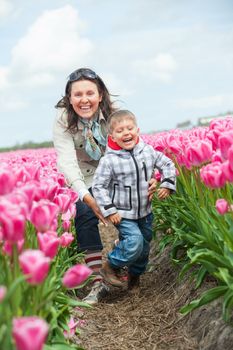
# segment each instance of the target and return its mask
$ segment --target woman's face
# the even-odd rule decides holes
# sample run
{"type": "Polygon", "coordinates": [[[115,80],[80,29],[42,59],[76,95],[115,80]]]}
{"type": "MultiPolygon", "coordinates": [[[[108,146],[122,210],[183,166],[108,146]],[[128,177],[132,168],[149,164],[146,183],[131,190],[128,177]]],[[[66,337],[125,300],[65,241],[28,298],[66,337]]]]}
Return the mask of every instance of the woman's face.
{"type": "Polygon", "coordinates": [[[91,119],[95,114],[99,107],[99,103],[101,102],[102,98],[102,97],[99,93],[97,86],[95,83],[89,80],[79,80],[72,83],[71,87],[70,100],[70,104],[72,105],[75,112],[77,114],[81,117],[85,119],[91,119]]]}

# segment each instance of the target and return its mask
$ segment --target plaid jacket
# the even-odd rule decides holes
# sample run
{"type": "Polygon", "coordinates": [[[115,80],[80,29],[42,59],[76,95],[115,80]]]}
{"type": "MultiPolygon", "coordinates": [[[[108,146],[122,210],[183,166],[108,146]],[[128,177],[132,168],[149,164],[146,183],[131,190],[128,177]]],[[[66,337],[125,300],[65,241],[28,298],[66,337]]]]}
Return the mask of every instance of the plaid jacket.
{"type": "Polygon", "coordinates": [[[105,218],[106,217],[117,212],[124,218],[129,219],[137,219],[147,216],[151,211],[151,205],[148,199],[148,182],[153,175],[155,168],[157,168],[161,174],[161,182],[160,187],[165,187],[174,191],[176,188],[176,170],[173,162],[161,152],[154,150],[152,146],[145,144],[141,139],[140,142],[136,145],[132,151],[122,150],[113,150],[108,147],[104,156],[100,161],[94,176],[92,188],[94,196],[105,218]]]}

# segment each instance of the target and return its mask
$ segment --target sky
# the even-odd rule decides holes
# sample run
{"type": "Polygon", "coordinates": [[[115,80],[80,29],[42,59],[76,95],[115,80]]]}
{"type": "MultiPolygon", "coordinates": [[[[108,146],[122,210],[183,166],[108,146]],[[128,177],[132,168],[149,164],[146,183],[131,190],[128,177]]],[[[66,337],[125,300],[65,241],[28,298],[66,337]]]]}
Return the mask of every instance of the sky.
{"type": "Polygon", "coordinates": [[[198,118],[223,114],[233,110],[233,0],[227,0],[97,0],[39,0],[0,0],[0,147],[8,147],[30,141],[39,142],[52,140],[52,128],[56,113],[55,104],[63,96],[68,75],[77,68],[84,67],[92,68],[104,80],[118,107],[130,110],[136,115],[141,132],[146,133],[174,129],[179,124],[188,121],[195,126],[198,122],[198,118]]]}

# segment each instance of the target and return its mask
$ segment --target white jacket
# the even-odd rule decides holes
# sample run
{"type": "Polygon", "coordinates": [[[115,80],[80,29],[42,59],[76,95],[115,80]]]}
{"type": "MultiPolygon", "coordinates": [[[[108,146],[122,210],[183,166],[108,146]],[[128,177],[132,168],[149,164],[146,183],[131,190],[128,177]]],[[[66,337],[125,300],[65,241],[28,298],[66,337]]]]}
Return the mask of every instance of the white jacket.
{"type": "MultiPolygon", "coordinates": [[[[74,134],[66,130],[67,126],[67,111],[63,108],[58,108],[58,112],[54,122],[53,133],[53,141],[57,156],[57,163],[59,171],[65,176],[68,185],[74,189],[79,194],[79,198],[82,200],[85,195],[89,193],[88,188],[90,188],[92,184],[93,176],[99,162],[90,158],[85,151],[85,140],[82,134],[83,126],[84,125],[77,120],[78,126],[78,131],[74,134]]],[[[101,126],[102,135],[107,137],[106,122],[101,112],[98,120],[101,126]]]]}

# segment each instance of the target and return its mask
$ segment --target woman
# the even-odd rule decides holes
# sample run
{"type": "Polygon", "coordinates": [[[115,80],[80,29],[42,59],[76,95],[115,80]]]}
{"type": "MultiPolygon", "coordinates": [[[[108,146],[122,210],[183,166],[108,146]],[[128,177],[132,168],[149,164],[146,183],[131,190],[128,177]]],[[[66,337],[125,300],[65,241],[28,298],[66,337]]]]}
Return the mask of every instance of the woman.
{"type": "MultiPolygon", "coordinates": [[[[69,185],[79,193],[79,199],[76,205],[76,209],[75,226],[79,251],[85,252],[85,262],[93,271],[94,277],[93,282],[93,286],[90,292],[83,300],[92,305],[97,303],[107,292],[108,288],[104,283],[99,271],[102,266],[102,245],[98,227],[99,220],[106,225],[108,225],[102,214],[92,194],[91,188],[93,176],[101,157],[104,153],[106,145],[107,135],[106,121],[110,115],[115,109],[111,100],[108,90],[103,81],[93,70],[86,68],[80,68],[70,74],[68,81],[65,88],[65,96],[57,103],[56,107],[58,111],[54,126],[53,134],[54,146],[56,150],[58,159],[58,168],[64,175],[69,185]]],[[[155,191],[155,181],[150,181],[149,195],[155,191]]]]}

